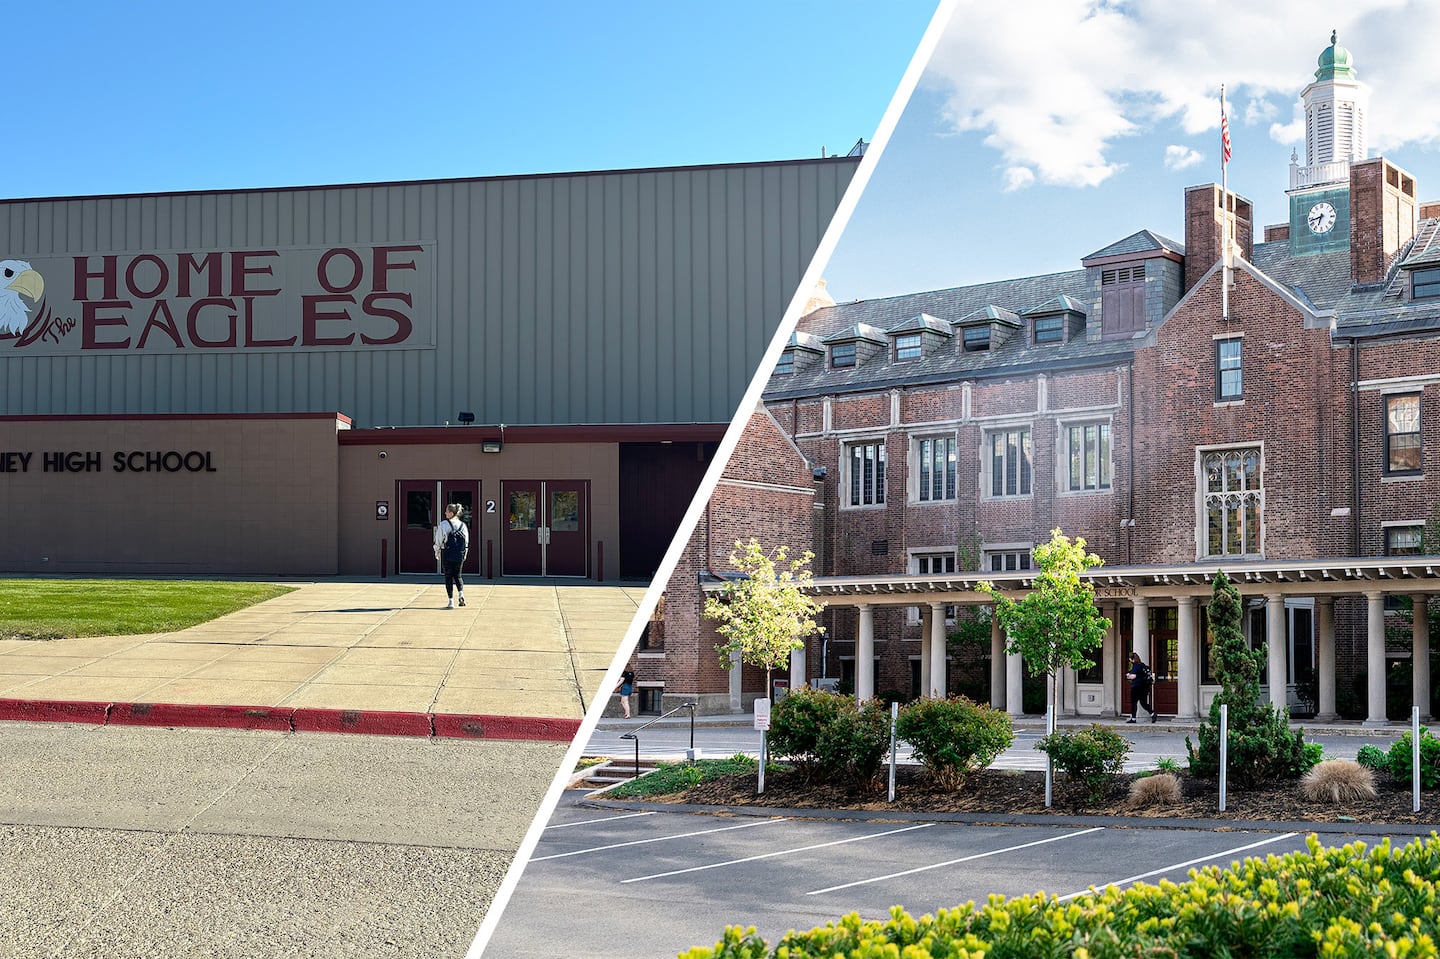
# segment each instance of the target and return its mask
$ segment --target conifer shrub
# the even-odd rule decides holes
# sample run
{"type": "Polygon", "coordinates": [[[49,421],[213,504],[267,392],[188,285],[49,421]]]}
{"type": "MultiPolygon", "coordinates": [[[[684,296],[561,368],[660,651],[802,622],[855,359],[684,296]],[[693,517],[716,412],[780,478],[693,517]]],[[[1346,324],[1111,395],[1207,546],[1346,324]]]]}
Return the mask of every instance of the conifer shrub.
{"type": "Polygon", "coordinates": [[[1241,627],[1243,612],[1239,593],[1222,571],[1215,577],[1208,619],[1212,638],[1211,661],[1215,675],[1222,688],[1212,702],[1208,719],[1202,722],[1197,734],[1198,744],[1186,741],[1191,773],[1199,778],[1218,779],[1220,756],[1220,706],[1228,705],[1228,737],[1229,781],[1241,788],[1276,779],[1299,779],[1320,759],[1317,753],[1307,750],[1302,731],[1290,729],[1287,710],[1259,702],[1259,678],[1265,657],[1264,649],[1251,650],[1245,641],[1241,627]]]}
{"type": "Polygon", "coordinates": [[[789,758],[809,781],[855,786],[874,781],[889,745],[889,706],[877,699],[858,705],[853,697],[810,688],[802,688],[791,692],[772,707],[769,747],[775,755],[789,758]]]}
{"type": "Polygon", "coordinates": [[[1127,740],[1109,727],[1096,724],[1087,729],[1053,733],[1039,740],[1035,747],[1048,755],[1058,769],[1062,770],[1070,780],[1082,785],[1090,802],[1096,803],[1104,799],[1108,788],[1121,771],[1130,748],[1127,740]]]}
{"type": "Polygon", "coordinates": [[[1173,804],[1181,799],[1181,789],[1178,777],[1171,773],[1163,772],[1135,779],[1131,784],[1127,804],[1133,808],[1140,808],[1173,804]]]}
{"type": "Polygon", "coordinates": [[[900,711],[897,721],[897,735],[911,745],[914,755],[944,789],[959,790],[968,774],[987,767],[1013,743],[1013,727],[1009,714],[986,705],[977,704],[962,695],[945,699],[922,698],[911,703],[900,711]]]}
{"type": "Polygon", "coordinates": [[[1375,956],[1435,957],[1440,928],[1435,902],[1440,899],[1440,837],[1433,836],[1393,849],[1387,839],[1370,849],[1360,842],[1327,849],[1312,835],[1303,851],[1194,870],[1187,881],[1097,889],[1063,902],[1043,893],[1012,898],[995,895],[978,907],[974,902],[915,918],[896,906],[887,920],[863,920],[854,912],[821,928],[787,934],[772,947],[752,928],[730,927],[714,947],[698,947],[681,954],[680,959],[984,959],[1176,957],[1239,956],[1259,958],[1375,956]]]}
{"type": "Polygon", "coordinates": [[[1321,761],[1301,778],[1301,793],[1308,800],[1315,802],[1338,803],[1350,803],[1360,800],[1375,798],[1377,794],[1373,771],[1353,761],[1338,759],[1321,761]]]}

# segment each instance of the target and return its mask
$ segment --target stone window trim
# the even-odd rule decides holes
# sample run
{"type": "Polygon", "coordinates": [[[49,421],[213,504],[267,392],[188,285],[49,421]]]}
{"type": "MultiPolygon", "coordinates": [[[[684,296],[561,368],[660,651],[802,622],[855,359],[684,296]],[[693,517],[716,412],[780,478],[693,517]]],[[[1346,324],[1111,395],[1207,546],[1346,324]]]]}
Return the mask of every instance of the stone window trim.
{"type": "Polygon", "coordinates": [[[1196,561],[1248,559],[1264,558],[1265,548],[1265,455],[1264,442],[1257,443],[1202,446],[1196,448],[1195,471],[1196,495],[1196,561]],[[1212,536],[1219,530],[1219,550],[1215,551],[1212,536]],[[1230,548],[1232,535],[1240,549],[1236,551],[1230,548]],[[1218,475],[1212,475],[1212,467],[1218,467],[1218,475]]]}
{"type": "Polygon", "coordinates": [[[912,434],[910,438],[907,464],[908,482],[907,498],[910,505],[952,504],[957,500],[959,487],[958,468],[958,444],[956,434],[952,432],[912,434]]]}
{"type": "MultiPolygon", "coordinates": [[[[938,546],[934,547],[915,547],[907,549],[906,573],[912,575],[941,575],[954,574],[958,568],[958,551],[953,547],[938,546]],[[938,560],[941,568],[937,570],[934,566],[938,560]]],[[[906,625],[915,626],[922,624],[921,610],[918,606],[906,607],[906,625]]],[[[947,627],[954,625],[956,616],[956,606],[947,604],[945,614],[947,627]]],[[[909,638],[919,640],[924,638],[918,635],[909,638]]]]}
{"type": "Polygon", "coordinates": [[[1422,418],[1423,408],[1422,394],[1416,390],[1382,394],[1382,427],[1384,439],[1383,475],[1387,477],[1403,477],[1424,475],[1422,418]]]}
{"type": "Polygon", "coordinates": [[[981,498],[987,500],[1032,498],[1034,494],[1032,423],[1026,423],[984,429],[980,453],[981,475],[981,498]]]}
{"type": "Polygon", "coordinates": [[[886,435],[872,435],[847,437],[841,445],[839,469],[839,501],[841,510],[885,509],[887,487],[886,478],[886,435]],[[870,481],[867,486],[867,471],[870,481]]]}
{"type": "Polygon", "coordinates": [[[981,572],[1008,572],[1028,570],[1034,570],[1033,553],[1034,544],[1026,542],[1008,542],[1004,543],[987,543],[981,545],[981,572]]]}
{"type": "Polygon", "coordinates": [[[1113,433],[1111,420],[1107,418],[1061,420],[1058,425],[1058,444],[1056,462],[1058,494],[1062,496],[1092,496],[1113,493],[1113,433]],[[1079,462],[1075,460],[1075,444],[1077,431],[1081,447],[1079,462]]]}

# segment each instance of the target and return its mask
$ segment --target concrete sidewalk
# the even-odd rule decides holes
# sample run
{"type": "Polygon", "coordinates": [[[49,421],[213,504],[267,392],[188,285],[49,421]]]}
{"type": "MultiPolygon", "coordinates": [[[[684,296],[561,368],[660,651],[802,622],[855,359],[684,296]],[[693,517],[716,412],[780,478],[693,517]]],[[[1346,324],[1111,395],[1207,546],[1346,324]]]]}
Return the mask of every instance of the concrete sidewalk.
{"type": "Polygon", "coordinates": [[[173,714],[195,716],[205,707],[239,706],[343,714],[366,711],[427,716],[489,716],[564,720],[573,731],[593,698],[645,591],[640,585],[470,583],[465,608],[445,609],[444,588],[432,582],[380,580],[304,582],[292,593],[177,633],[38,641],[0,640],[0,700],[12,704],[174,704],[198,708],[173,714]]]}

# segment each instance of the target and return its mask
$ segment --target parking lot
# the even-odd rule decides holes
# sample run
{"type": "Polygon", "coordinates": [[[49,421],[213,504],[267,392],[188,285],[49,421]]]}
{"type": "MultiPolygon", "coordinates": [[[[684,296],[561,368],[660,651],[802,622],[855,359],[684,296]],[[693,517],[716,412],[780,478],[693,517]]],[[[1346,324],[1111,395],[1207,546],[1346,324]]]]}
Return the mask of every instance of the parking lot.
{"type": "MultiPolygon", "coordinates": [[[[883,918],[896,903],[916,915],[998,894],[1012,896],[1040,891],[1068,898],[1095,886],[1184,879],[1190,869],[1304,848],[1305,833],[1259,831],[1216,831],[1134,826],[980,826],[895,817],[869,822],[626,810],[578,805],[576,792],[556,809],[484,955],[488,959],[530,956],[536,942],[584,942],[587,956],[667,958],[693,946],[714,944],[727,924],[753,925],[771,941],[790,929],[808,929],[855,910],[867,918],[883,918]]],[[[1428,827],[1394,827],[1394,843],[1429,832],[1428,827]]],[[[1332,846],[1356,837],[1335,833],[1321,838],[1332,846]]]]}

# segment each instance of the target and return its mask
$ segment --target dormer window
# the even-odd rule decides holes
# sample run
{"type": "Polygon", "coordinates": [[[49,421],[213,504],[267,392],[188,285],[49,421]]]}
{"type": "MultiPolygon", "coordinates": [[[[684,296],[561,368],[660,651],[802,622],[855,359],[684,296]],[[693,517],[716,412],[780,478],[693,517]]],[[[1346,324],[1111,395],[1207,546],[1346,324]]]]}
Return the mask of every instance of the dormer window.
{"type": "Polygon", "coordinates": [[[894,338],[894,355],[897,362],[922,358],[923,352],[922,335],[918,332],[899,335],[894,338]]]}
{"type": "Polygon", "coordinates": [[[1412,271],[1412,299],[1422,299],[1440,297],[1440,267],[1427,269],[1416,269],[1412,271]]]}
{"type": "Polygon", "coordinates": [[[834,344],[831,348],[831,368],[847,368],[856,366],[857,358],[856,343],[852,342],[834,344]]]}
{"type": "Polygon", "coordinates": [[[1063,342],[1065,330],[1065,317],[1060,315],[1035,318],[1034,338],[1035,344],[1056,343],[1063,342]]]}
{"type": "Polygon", "coordinates": [[[991,346],[991,327],[987,325],[964,328],[962,336],[962,347],[965,352],[971,352],[988,351],[991,346]]]}
{"type": "Polygon", "coordinates": [[[794,363],[795,357],[793,349],[787,349],[782,352],[774,371],[774,375],[786,375],[793,374],[795,367],[794,363]]]}

